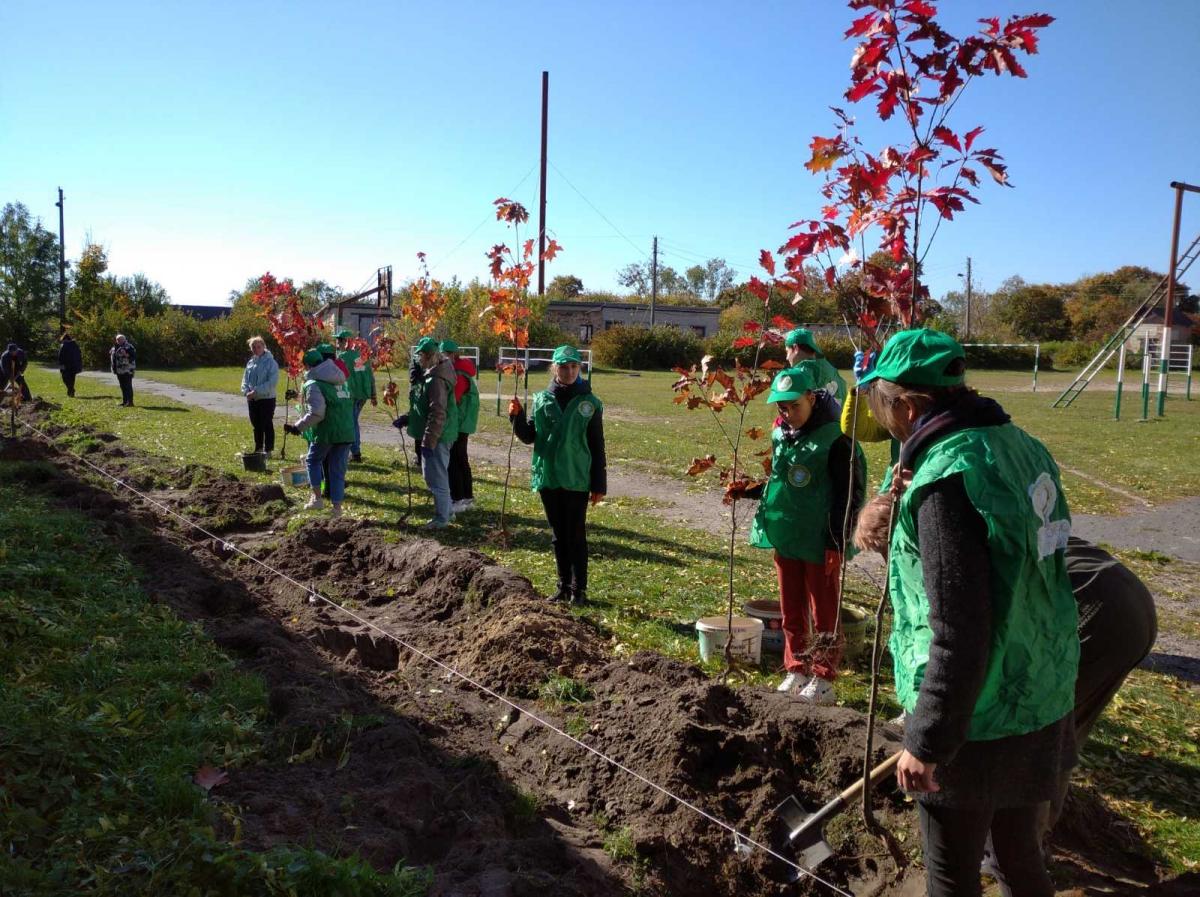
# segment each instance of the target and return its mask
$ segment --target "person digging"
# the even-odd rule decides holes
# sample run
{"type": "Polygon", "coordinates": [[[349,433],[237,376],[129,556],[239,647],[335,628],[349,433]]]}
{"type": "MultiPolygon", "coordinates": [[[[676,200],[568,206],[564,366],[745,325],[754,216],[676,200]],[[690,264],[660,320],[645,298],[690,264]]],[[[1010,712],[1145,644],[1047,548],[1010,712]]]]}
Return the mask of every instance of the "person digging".
{"type": "Polygon", "coordinates": [[[352,401],[342,368],[316,348],[307,351],[302,358],[308,372],[301,388],[301,395],[306,411],[296,422],[283,425],[285,431],[293,435],[302,435],[310,443],[305,459],[312,494],[304,509],[319,510],[324,506],[321,489],[324,476],[323,462],[328,461],[328,487],[332,506],[331,517],[341,517],[347,465],[354,434],[352,401]]]}

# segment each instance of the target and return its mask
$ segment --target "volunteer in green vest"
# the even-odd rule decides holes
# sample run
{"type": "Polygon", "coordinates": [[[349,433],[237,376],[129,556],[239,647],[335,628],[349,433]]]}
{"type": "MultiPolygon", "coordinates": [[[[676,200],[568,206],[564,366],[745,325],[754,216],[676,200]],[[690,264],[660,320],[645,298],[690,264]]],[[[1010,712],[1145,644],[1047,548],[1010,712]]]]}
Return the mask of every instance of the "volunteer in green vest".
{"type": "Polygon", "coordinates": [[[602,418],[603,404],[591,391],[590,384],[580,376],[582,359],[577,349],[564,344],[555,349],[552,358],[552,379],[548,388],[534,397],[531,420],[527,420],[521,403],[515,398],[510,401],[509,414],[516,435],[524,444],[532,444],[531,485],[541,498],[551,529],[558,579],[554,600],[581,603],[586,601],[588,558],[586,535],[586,517],[589,498],[594,506],[607,494],[606,461],[602,418]]]}
{"type": "MultiPolygon", "coordinates": [[[[891,640],[897,696],[908,715],[897,780],[917,800],[930,896],[980,894],[980,861],[990,832],[996,861],[1014,895],[1051,897],[1053,890],[1039,847],[1040,806],[1056,794],[1076,758],[1073,716],[1079,650],[1076,604],[1064,560],[1071,526],[1056,464],[1043,445],[1014,425],[999,404],[964,386],[964,351],[949,335],[917,328],[895,334],[886,344],[875,367],[860,383],[874,418],[903,443],[892,491],[872,504],[896,500],[894,530],[889,544],[888,580],[894,615],[891,640]]],[[[865,510],[858,527],[869,526],[865,510]]]]}
{"type": "Polygon", "coordinates": [[[302,435],[310,443],[305,459],[312,495],[305,509],[320,509],[324,506],[321,489],[324,475],[323,460],[328,462],[328,492],[332,505],[332,517],[341,517],[347,465],[354,434],[353,406],[344,373],[333,358],[325,358],[318,348],[307,350],[303,358],[307,373],[301,388],[301,398],[304,414],[293,424],[287,424],[283,429],[294,435],[302,435]]]}
{"type": "Polygon", "coordinates": [[[416,345],[417,362],[422,373],[413,379],[410,389],[410,412],[396,419],[394,426],[405,428],[418,447],[421,469],[434,501],[434,516],[426,525],[426,529],[442,529],[453,519],[448,470],[451,447],[457,439],[459,427],[458,405],[454,400],[454,387],[457,376],[449,359],[442,356],[438,341],[428,336],[420,339],[416,345]]]}
{"type": "Polygon", "coordinates": [[[453,513],[461,513],[473,506],[473,478],[468,455],[468,437],[476,431],[480,404],[476,366],[472,360],[461,355],[458,344],[451,339],[441,341],[441,351],[449,357],[457,375],[454,392],[454,397],[459,412],[459,433],[451,449],[449,465],[449,485],[453,513]]]}
{"type": "Polygon", "coordinates": [[[767,482],[747,490],[737,483],[727,489],[728,495],[761,500],[749,534],[754,547],[773,549],[782,613],[785,676],[778,689],[806,703],[831,705],[835,698],[833,685],[845,643],[839,627],[839,594],[845,542],[853,531],[854,518],[865,494],[866,463],[860,448],[851,467],[851,441],[840,432],[836,399],[817,386],[821,368],[813,361],[805,361],[776,375],[767,402],[777,404],[778,422],[772,433],[771,471],[767,482]]]}
{"type": "Polygon", "coordinates": [[[362,462],[361,443],[360,414],[365,404],[369,401],[372,406],[377,406],[377,401],[373,371],[369,360],[360,359],[360,352],[349,347],[349,341],[353,336],[353,331],[347,328],[341,328],[335,334],[337,357],[345,365],[349,372],[348,386],[353,402],[354,428],[354,440],[351,450],[351,461],[362,462]]]}
{"type": "Polygon", "coordinates": [[[795,328],[785,335],[785,351],[788,365],[793,367],[803,361],[815,361],[817,374],[816,383],[818,389],[823,389],[834,398],[840,407],[845,402],[846,390],[845,382],[838,371],[825,357],[818,347],[810,330],[806,328],[795,328]]]}

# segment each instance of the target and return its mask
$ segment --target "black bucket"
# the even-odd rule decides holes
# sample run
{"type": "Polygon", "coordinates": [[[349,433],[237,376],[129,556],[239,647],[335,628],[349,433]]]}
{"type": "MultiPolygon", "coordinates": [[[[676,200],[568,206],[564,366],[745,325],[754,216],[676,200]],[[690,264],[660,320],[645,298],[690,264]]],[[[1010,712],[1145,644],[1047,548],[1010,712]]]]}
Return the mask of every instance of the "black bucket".
{"type": "Polygon", "coordinates": [[[267,471],[267,454],[262,452],[249,452],[241,454],[244,469],[247,471],[263,473],[267,471]]]}

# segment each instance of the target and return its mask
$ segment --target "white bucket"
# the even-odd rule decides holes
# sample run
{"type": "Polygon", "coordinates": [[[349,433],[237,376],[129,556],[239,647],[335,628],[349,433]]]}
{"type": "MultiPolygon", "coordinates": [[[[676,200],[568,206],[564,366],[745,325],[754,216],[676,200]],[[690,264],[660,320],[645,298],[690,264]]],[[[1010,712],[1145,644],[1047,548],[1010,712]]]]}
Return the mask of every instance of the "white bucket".
{"type": "Polygon", "coordinates": [[[763,651],[783,654],[785,647],[784,634],[782,628],[782,613],[779,599],[770,600],[753,600],[745,602],[742,606],[743,614],[763,621],[764,628],[762,641],[763,651]]]}
{"type": "MultiPolygon", "coordinates": [[[[733,616],[732,621],[732,641],[731,656],[757,663],[761,660],[763,625],[762,620],[743,616],[733,616]]],[[[706,662],[712,657],[722,653],[729,638],[729,628],[726,615],[701,618],[694,624],[698,634],[701,659],[706,662]]]]}
{"type": "Polygon", "coordinates": [[[281,481],[285,487],[301,487],[309,485],[309,480],[307,467],[303,465],[285,467],[280,471],[281,481]]]}

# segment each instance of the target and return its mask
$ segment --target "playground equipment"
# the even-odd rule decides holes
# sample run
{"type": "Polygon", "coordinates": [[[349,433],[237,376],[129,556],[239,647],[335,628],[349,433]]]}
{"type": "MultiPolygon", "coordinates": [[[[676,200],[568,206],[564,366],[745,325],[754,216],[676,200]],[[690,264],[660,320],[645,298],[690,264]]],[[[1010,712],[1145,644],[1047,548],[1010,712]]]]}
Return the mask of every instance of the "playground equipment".
{"type": "MultiPolygon", "coordinates": [[[[1180,384],[1179,391],[1187,401],[1191,401],[1193,356],[1194,346],[1188,345],[1172,345],[1169,350],[1167,373],[1181,375],[1172,382],[1180,384]]],[[[1142,414],[1139,420],[1149,420],[1150,388],[1152,369],[1152,360],[1162,352],[1156,340],[1148,340],[1142,356],[1142,386],[1141,390],[1142,414]]],[[[1116,393],[1114,403],[1114,419],[1120,421],[1127,353],[1127,346],[1123,343],[1118,350],[1116,393]]],[[[1171,382],[1169,378],[1165,388],[1169,391],[1171,382]]]]}
{"type": "Polygon", "coordinates": [[[1036,392],[1037,388],[1040,357],[1040,343],[963,343],[963,347],[996,348],[1030,348],[1034,350],[1034,355],[1032,373],[1032,391],[1036,392]]]}
{"type": "MultiPolygon", "coordinates": [[[[502,381],[506,371],[512,376],[523,379],[523,404],[528,406],[529,389],[528,385],[530,368],[549,368],[555,348],[548,348],[501,346],[498,353],[497,364],[496,415],[501,416],[502,381]]],[[[590,384],[592,375],[592,351],[587,349],[579,349],[582,359],[581,370],[590,384]]]]}

